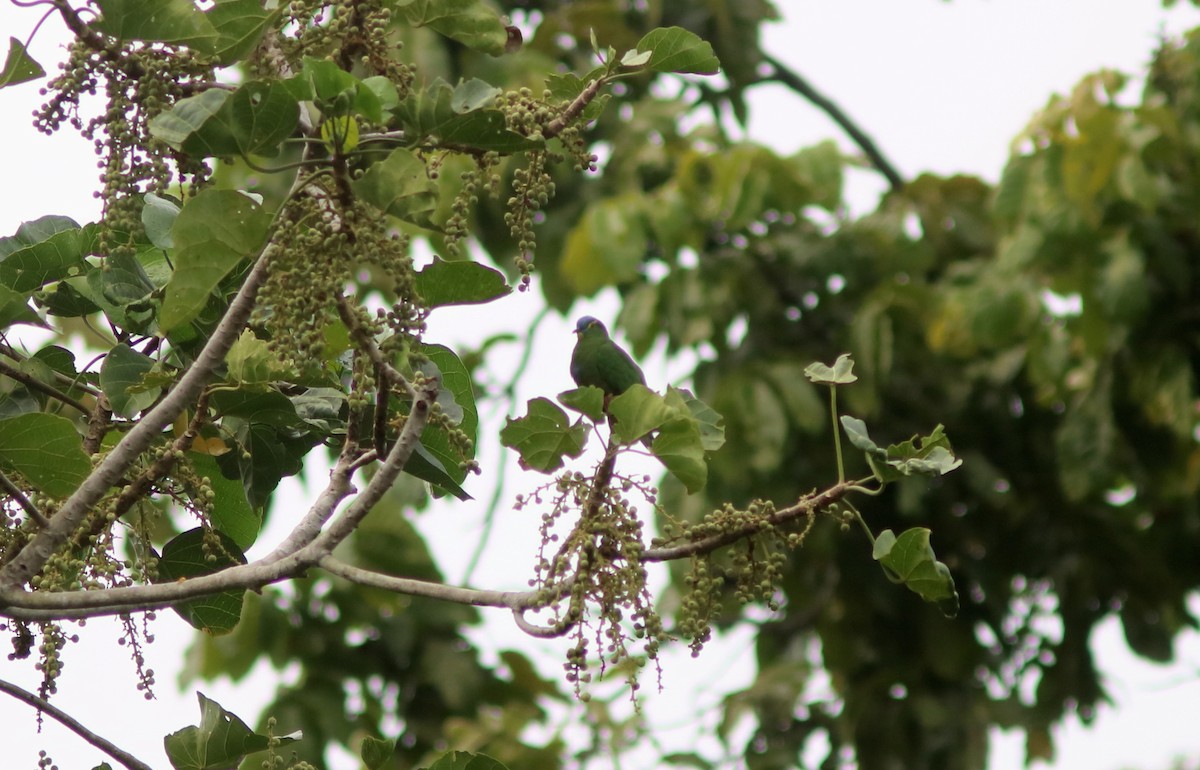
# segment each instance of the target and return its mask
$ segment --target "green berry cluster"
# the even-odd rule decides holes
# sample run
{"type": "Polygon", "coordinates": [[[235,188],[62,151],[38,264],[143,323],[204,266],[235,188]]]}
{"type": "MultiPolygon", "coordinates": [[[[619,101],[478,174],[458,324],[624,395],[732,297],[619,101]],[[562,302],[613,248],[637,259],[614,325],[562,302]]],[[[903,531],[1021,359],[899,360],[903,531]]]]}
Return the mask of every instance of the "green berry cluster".
{"type": "Polygon", "coordinates": [[[142,624],[140,628],[129,614],[119,616],[124,632],[118,642],[119,646],[128,647],[137,672],[138,682],[136,689],[141,692],[146,700],[154,700],[153,687],[156,681],[154,670],[147,667],[143,649],[143,640],[147,643],[152,643],[155,637],[149,630],[149,623],[153,621],[156,616],[153,611],[145,613],[142,617],[142,624]]]}
{"type": "MultiPolygon", "coordinates": [[[[396,54],[399,48],[393,37],[393,13],[390,4],[377,0],[291,0],[278,18],[276,31],[280,49],[287,61],[300,61],[305,55],[319,58],[332,57],[348,71],[358,65],[371,74],[386,76],[396,87],[402,99],[408,94],[415,76],[411,66],[399,60],[396,54]]],[[[277,67],[266,67],[262,74],[276,76],[280,74],[277,67]]]]}
{"type": "Polygon", "coordinates": [[[46,622],[38,624],[42,641],[38,647],[39,659],[34,668],[42,673],[42,680],[37,693],[44,699],[49,699],[57,690],[57,679],[61,675],[64,665],[61,656],[61,652],[68,642],[78,642],[78,635],[66,635],[61,626],[55,622],[46,622]]]}
{"type": "Polygon", "coordinates": [[[149,46],[133,41],[117,43],[95,36],[76,39],[70,46],[67,60],[60,64],[61,72],[40,93],[48,99],[34,114],[34,127],[49,135],[67,123],[94,143],[102,188],[94,194],[104,202],[100,250],[105,253],[130,251],[141,230],[140,214],[144,192],[167,190],[175,180],[174,168],[182,185],[185,175],[191,175],[193,184],[206,180],[208,171],[202,164],[181,159],[150,135],[149,121],[170,108],[190,84],[213,78],[213,66],[187,49],[161,45],[149,46]],[[103,88],[105,105],[101,113],[85,121],[80,112],[82,97],[95,95],[103,88]]]}
{"type": "Polygon", "coordinates": [[[471,208],[478,203],[480,192],[489,193],[494,197],[498,195],[500,177],[496,170],[500,163],[500,155],[494,152],[488,152],[473,156],[474,166],[460,174],[461,185],[451,204],[451,213],[444,226],[444,244],[447,255],[458,258],[461,254],[461,244],[469,232],[469,216],[471,208]]]}
{"type": "Polygon", "coordinates": [[[743,510],[729,504],[710,512],[701,522],[690,524],[674,521],[664,527],[666,536],[654,545],[683,542],[698,542],[735,534],[740,538],[727,548],[693,555],[687,579],[688,593],[682,602],[678,622],[681,634],[689,639],[693,655],[697,655],[711,636],[711,621],[721,609],[727,588],[732,588],[734,598],[741,603],[761,602],[771,610],[779,609],[778,586],[787,564],[790,551],[802,545],[815,520],[815,514],[810,512],[802,529],[796,530],[773,520],[776,509],[771,501],[755,500],[743,510]]]}
{"type": "MultiPolygon", "coordinates": [[[[526,166],[513,172],[512,195],[508,200],[505,221],[518,247],[516,265],[522,276],[521,289],[528,288],[536,239],[534,228],[539,213],[555,194],[555,184],[549,170],[554,165],[563,161],[565,156],[557,152],[544,150],[526,152],[526,166]]],[[[577,117],[563,125],[558,124],[567,113],[570,104],[554,100],[550,92],[545,90],[538,98],[528,87],[502,94],[497,101],[498,108],[504,112],[508,129],[531,139],[557,139],[573,159],[576,171],[595,168],[595,156],[591,155],[582,136],[583,123],[577,117]]]]}
{"type": "Polygon", "coordinates": [[[555,192],[555,185],[547,169],[548,153],[541,151],[527,152],[527,166],[514,170],[512,183],[513,193],[508,200],[505,221],[511,235],[517,242],[518,255],[514,261],[521,276],[520,290],[527,290],[530,283],[533,264],[532,259],[536,247],[535,214],[546,205],[555,192]]]}
{"type": "Polygon", "coordinates": [[[642,524],[629,493],[641,489],[636,483],[612,473],[607,460],[593,477],[577,472],[564,472],[552,483],[516,500],[516,508],[542,504],[549,498],[550,508],[541,515],[541,543],[531,584],[556,611],[554,625],[575,640],[564,663],[566,677],[580,697],[591,680],[591,668],[597,661],[601,671],[629,660],[635,664],[629,667],[628,683],[634,692],[639,688],[637,676],[645,660],[657,661],[660,645],[668,638],[647,586],[647,574],[641,558],[645,549],[642,524]],[[559,534],[559,525],[570,512],[580,514],[566,534],[559,534]],[[635,639],[641,646],[642,658],[636,658],[629,645],[635,639]],[[570,585],[565,598],[560,595],[564,585],[570,585]]]}
{"type": "Polygon", "coordinates": [[[363,325],[373,334],[388,328],[392,334],[382,348],[387,351],[424,332],[427,312],[415,291],[415,275],[406,237],[389,231],[385,218],[354,199],[347,208],[339,208],[333,193],[327,195],[304,195],[291,200],[282,215],[275,240],[279,247],[272,252],[268,277],[252,322],[267,330],[271,345],[285,368],[301,371],[324,359],[326,327],[337,314],[337,302],[347,284],[354,281],[358,271],[371,271],[392,297],[391,306],[378,308],[375,318],[362,317],[363,325]]]}

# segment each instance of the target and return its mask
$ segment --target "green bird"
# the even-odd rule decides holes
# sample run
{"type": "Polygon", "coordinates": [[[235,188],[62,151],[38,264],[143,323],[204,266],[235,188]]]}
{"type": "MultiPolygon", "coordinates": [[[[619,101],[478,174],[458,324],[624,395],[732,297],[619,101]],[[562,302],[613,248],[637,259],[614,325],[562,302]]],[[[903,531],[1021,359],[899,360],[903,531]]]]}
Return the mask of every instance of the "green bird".
{"type": "Polygon", "coordinates": [[[609,396],[618,396],[635,384],[645,385],[645,375],[628,353],[619,347],[610,337],[604,325],[599,320],[585,315],[577,321],[575,332],[577,340],[570,362],[570,373],[577,385],[599,387],[609,396]]]}
{"type": "MultiPolygon", "coordinates": [[[[646,385],[644,374],[628,353],[618,346],[610,337],[604,325],[599,320],[585,315],[577,321],[575,332],[577,340],[570,362],[570,372],[577,385],[598,387],[605,392],[605,412],[610,398],[620,395],[635,384],[646,385]]],[[[641,443],[651,449],[651,436],[642,436],[641,443]]]]}

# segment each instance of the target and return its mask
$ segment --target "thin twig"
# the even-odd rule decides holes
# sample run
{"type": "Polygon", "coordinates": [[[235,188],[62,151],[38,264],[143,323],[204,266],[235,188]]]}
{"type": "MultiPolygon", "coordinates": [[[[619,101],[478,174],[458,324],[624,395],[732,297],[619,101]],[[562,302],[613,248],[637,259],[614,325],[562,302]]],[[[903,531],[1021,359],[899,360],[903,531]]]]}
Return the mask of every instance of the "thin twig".
{"type": "Polygon", "coordinates": [[[74,408],[84,414],[90,414],[89,408],[83,403],[52,386],[45,383],[11,366],[3,361],[0,361],[0,373],[23,384],[30,389],[38,391],[46,395],[74,408]]]}
{"type": "Polygon", "coordinates": [[[49,526],[49,522],[45,517],[20,489],[2,472],[0,472],[0,488],[18,503],[18,504],[26,513],[33,520],[41,527],[49,526]]]}
{"type": "Polygon", "coordinates": [[[872,164],[888,181],[893,190],[901,190],[905,185],[905,181],[890,161],[884,156],[870,136],[865,133],[842,109],[829,98],[820,92],[802,76],[773,57],[766,54],[764,61],[772,68],[773,73],[758,82],[778,82],[799,94],[823,111],[839,125],[860,148],[872,164]]]}
{"type": "Polygon", "coordinates": [[[143,762],[104,738],[86,728],[78,721],[46,700],[6,680],[0,679],[0,691],[5,693],[50,716],[72,731],[85,741],[103,752],[130,770],[154,770],[151,766],[143,762]]]}
{"type": "MultiPolygon", "coordinates": [[[[51,376],[59,382],[70,388],[77,389],[94,396],[100,396],[102,391],[92,387],[82,380],[82,373],[77,373],[75,377],[68,376],[64,373],[51,369],[51,376]]],[[[0,342],[0,354],[19,362],[29,357],[8,344],[0,342]]]]}

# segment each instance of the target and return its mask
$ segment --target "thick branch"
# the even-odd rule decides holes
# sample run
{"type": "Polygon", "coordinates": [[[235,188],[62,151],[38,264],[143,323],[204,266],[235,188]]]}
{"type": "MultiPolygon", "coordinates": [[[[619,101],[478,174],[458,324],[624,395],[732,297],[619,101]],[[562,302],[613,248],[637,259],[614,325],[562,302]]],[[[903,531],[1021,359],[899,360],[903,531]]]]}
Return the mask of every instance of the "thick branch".
{"type": "Polygon", "coordinates": [[[906,182],[890,161],[884,156],[870,136],[865,133],[837,104],[820,92],[798,73],[792,70],[775,58],[768,55],[763,60],[773,69],[773,73],[759,82],[777,82],[791,89],[809,101],[824,112],[837,123],[860,148],[872,164],[888,181],[893,190],[901,190],[906,182]]]}
{"type": "Polygon", "coordinates": [[[408,578],[390,576],[352,566],[331,556],[320,559],[319,566],[337,576],[356,584],[404,594],[483,607],[494,607],[520,610],[528,608],[538,592],[526,591],[501,591],[466,588],[408,578]]]}
{"type": "Polygon", "coordinates": [[[300,550],[315,540],[341,500],[357,491],[351,483],[351,477],[367,454],[356,450],[349,435],[336,465],[330,472],[330,481],[306,514],[301,519],[286,538],[261,561],[267,563],[274,562],[300,550]]]}
{"type": "MultiPolygon", "coordinates": [[[[227,569],[211,575],[171,583],[135,586],[100,590],[57,592],[8,592],[0,595],[7,616],[29,620],[45,620],[92,617],[163,607],[229,590],[245,589],[260,590],[267,585],[302,575],[315,565],[355,583],[401,593],[480,606],[502,607],[512,610],[518,626],[529,635],[544,637],[562,635],[559,627],[541,627],[524,620],[522,612],[547,606],[568,593],[571,579],[565,580],[552,591],[499,591],[464,588],[388,575],[352,567],[330,556],[331,549],[352,531],[394,479],[379,479],[400,471],[395,463],[407,442],[403,437],[395,443],[387,464],[371,479],[378,489],[372,490],[370,484],[325,534],[297,551],[283,554],[281,547],[259,562],[227,569]]],[[[767,525],[776,525],[817,513],[843,498],[856,485],[843,482],[774,512],[765,522],[748,522],[744,527],[697,541],[648,549],[640,557],[642,563],[670,561],[705,554],[760,532],[767,525]]],[[[335,471],[335,476],[318,502],[327,499],[330,508],[345,491],[348,473],[335,471]]],[[[420,419],[410,415],[410,423],[420,419]]],[[[347,461],[346,469],[355,465],[347,461]]]]}
{"type": "Polygon", "coordinates": [[[154,770],[150,766],[85,727],[72,717],[46,700],[0,678],[0,691],[13,697],[50,716],[78,735],[84,740],[109,756],[130,770],[154,770]]]}
{"type": "Polygon", "coordinates": [[[238,589],[260,590],[270,584],[302,575],[328,555],[348,536],[394,483],[417,444],[437,394],[436,384],[427,384],[413,404],[404,428],[388,456],[362,492],[325,532],[320,533],[320,524],[327,519],[336,504],[350,492],[349,476],[358,465],[353,453],[344,454],[331,477],[330,483],[301,523],[285,543],[293,545],[311,541],[293,551],[277,548],[265,559],[212,574],[176,582],[105,589],[56,592],[31,592],[14,589],[0,590],[0,605],[7,616],[30,620],[64,619],[109,615],[132,610],[145,610],[173,605],[186,600],[238,589]]]}

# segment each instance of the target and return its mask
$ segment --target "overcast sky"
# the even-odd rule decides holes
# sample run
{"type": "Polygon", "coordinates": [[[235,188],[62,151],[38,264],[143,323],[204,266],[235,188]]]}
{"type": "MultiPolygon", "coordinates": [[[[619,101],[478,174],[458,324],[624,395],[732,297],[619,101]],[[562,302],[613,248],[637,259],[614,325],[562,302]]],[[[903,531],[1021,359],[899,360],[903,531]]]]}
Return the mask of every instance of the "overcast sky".
{"type": "MultiPolygon", "coordinates": [[[[1155,1],[1037,0],[830,0],[802,2],[781,1],[785,22],[767,29],[764,48],[805,76],[855,118],[907,178],[923,171],[976,174],[995,182],[1003,167],[1011,140],[1053,92],[1065,93],[1085,74],[1107,66],[1136,75],[1146,64],[1160,36],[1200,25],[1200,13],[1185,3],[1167,13],[1155,1]]],[[[1200,640],[1192,633],[1176,644],[1181,661],[1170,667],[1155,667],[1133,657],[1125,647],[1118,624],[1109,621],[1093,642],[1118,708],[1103,710],[1093,729],[1084,732],[1071,722],[1060,734],[1059,768],[1165,768],[1176,754],[1200,760],[1194,717],[1200,700],[1200,640]]],[[[114,645],[115,623],[93,620],[84,643],[68,650],[59,701],[85,723],[156,766],[165,766],[160,737],[196,720],[194,694],[177,692],[173,678],[191,631],[171,612],[162,612],[155,629],[160,639],[148,652],[158,675],[158,701],[144,705],[136,693],[127,651],[114,645]]],[[[66,132],[49,139],[33,131],[27,117],[39,102],[36,83],[0,90],[4,155],[0,234],[11,234],[20,222],[53,212],[88,222],[99,212],[92,195],[97,172],[90,145],[66,132]]],[[[669,747],[686,746],[695,739],[689,711],[715,703],[721,689],[744,681],[746,670],[733,664],[749,655],[746,639],[732,639],[692,661],[686,654],[674,656],[666,668],[667,695],[649,695],[649,710],[669,747]],[[689,694],[688,683],[703,679],[711,686],[706,693],[689,694]],[[725,671],[726,680],[713,682],[713,671],[725,671]]],[[[750,136],[787,152],[833,136],[854,150],[826,117],[779,88],[754,92],[750,136]]],[[[34,768],[37,748],[49,746],[63,770],[93,767],[102,757],[51,725],[39,738],[30,709],[0,696],[0,724],[5,725],[5,766],[34,768]]],[[[517,330],[537,311],[536,301],[512,297],[500,313],[493,307],[434,317],[433,334],[446,343],[472,339],[482,321],[494,324],[500,315],[517,330]]],[[[552,393],[570,386],[562,363],[572,341],[567,320],[551,319],[539,334],[533,368],[550,379],[541,389],[552,393]]],[[[249,719],[263,701],[263,675],[238,692],[223,684],[201,688],[249,719]]],[[[486,553],[475,581],[513,580],[511,553],[532,553],[507,544],[486,553]]],[[[0,31],[24,40],[45,8],[22,9],[0,0],[0,31]]],[[[64,38],[60,22],[51,19],[30,46],[35,57],[49,69],[55,64],[64,38]]],[[[1015,770],[1023,765],[1019,738],[1000,736],[993,751],[992,770],[1015,770]]],[[[865,173],[851,187],[855,210],[871,209],[883,185],[865,173]]],[[[29,663],[2,660],[0,677],[37,688],[29,663]]],[[[462,557],[453,544],[436,537],[435,546],[451,578],[461,575],[462,557]]],[[[617,307],[609,296],[577,308],[610,321],[617,307]]],[[[681,369],[650,361],[647,376],[665,382],[681,369]]],[[[511,626],[503,613],[492,613],[487,631],[507,638],[511,626]]],[[[560,644],[529,646],[552,659],[563,654],[560,644]]],[[[477,522],[480,510],[459,512],[460,521],[477,522]]]]}

